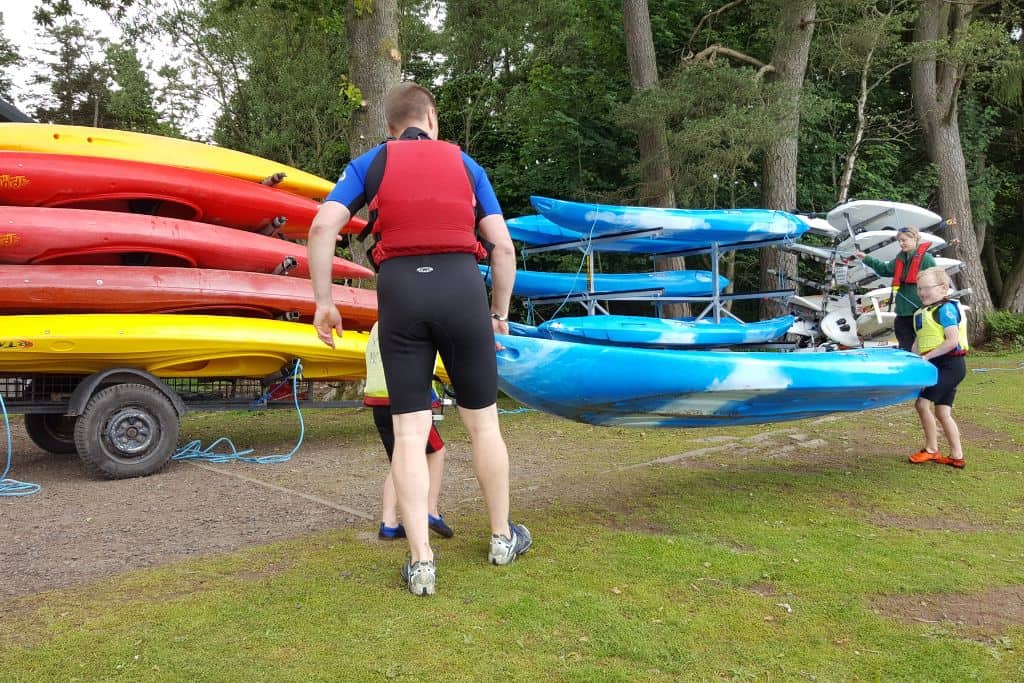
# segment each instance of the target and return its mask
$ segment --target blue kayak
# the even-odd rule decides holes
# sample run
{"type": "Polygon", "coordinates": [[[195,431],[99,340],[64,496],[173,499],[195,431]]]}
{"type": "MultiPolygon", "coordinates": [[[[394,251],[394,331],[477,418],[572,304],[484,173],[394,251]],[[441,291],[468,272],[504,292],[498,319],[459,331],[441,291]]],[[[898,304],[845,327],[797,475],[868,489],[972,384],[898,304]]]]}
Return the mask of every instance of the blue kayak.
{"type": "MultiPolygon", "coordinates": [[[[586,239],[588,235],[558,225],[541,215],[534,214],[512,218],[506,222],[512,239],[534,246],[540,246],[586,239]]],[[[661,254],[689,250],[695,248],[692,243],[668,239],[661,235],[652,237],[631,238],[601,243],[591,244],[591,250],[597,252],[631,253],[644,254],[661,254]]]]}
{"type": "Polygon", "coordinates": [[[782,337],[796,320],[793,316],[784,316],[764,321],[744,323],[731,318],[723,318],[717,323],[712,319],[666,319],[638,316],[616,315],[593,315],[589,316],[559,318],[542,323],[538,328],[551,338],[578,342],[661,348],[682,348],[698,346],[719,346],[739,344],[763,344],[782,337]]]}
{"type": "MultiPolygon", "coordinates": [[[[516,296],[529,297],[563,296],[588,292],[619,292],[635,290],[664,289],[662,296],[709,296],[713,294],[712,274],[708,271],[696,270],[651,272],[647,273],[595,274],[593,290],[588,290],[587,274],[583,272],[577,273],[567,273],[517,270],[513,292],[516,296]]],[[[491,284],[490,267],[480,264],[480,270],[489,286],[491,284]]],[[[729,285],[729,279],[719,276],[720,291],[729,285]]]]}
{"type": "Polygon", "coordinates": [[[674,242],[690,243],[691,248],[706,247],[715,242],[722,244],[736,244],[769,240],[796,239],[809,229],[807,223],[786,212],[761,209],[698,210],[623,206],[573,202],[533,196],[530,202],[544,217],[561,226],[594,237],[631,230],[663,228],[662,236],[674,242]]]}
{"type": "Polygon", "coordinates": [[[862,411],[916,399],[920,389],[938,381],[935,366],[916,355],[893,349],[867,349],[831,352],[733,352],[648,349],[575,343],[530,337],[499,335],[498,340],[504,348],[497,353],[500,390],[527,406],[573,420],[598,425],[653,427],[695,427],[769,423],[815,417],[836,412],[862,411]]]}

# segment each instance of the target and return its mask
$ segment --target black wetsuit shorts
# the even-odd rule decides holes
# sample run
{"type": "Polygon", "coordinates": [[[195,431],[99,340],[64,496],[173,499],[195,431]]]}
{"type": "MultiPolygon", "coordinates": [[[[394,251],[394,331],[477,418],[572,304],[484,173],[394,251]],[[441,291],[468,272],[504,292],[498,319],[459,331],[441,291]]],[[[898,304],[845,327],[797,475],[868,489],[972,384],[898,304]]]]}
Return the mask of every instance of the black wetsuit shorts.
{"type": "Polygon", "coordinates": [[[929,360],[938,369],[938,380],[936,384],[922,390],[918,396],[939,405],[953,406],[957,386],[962,382],[966,375],[966,367],[965,356],[946,354],[929,360]]]}
{"type": "Polygon", "coordinates": [[[388,258],[381,264],[377,283],[381,356],[393,415],[431,409],[430,385],[436,356],[439,352],[454,389],[458,406],[470,409],[480,409],[495,404],[497,396],[497,373],[495,343],[486,289],[474,255],[465,252],[388,258]]]}

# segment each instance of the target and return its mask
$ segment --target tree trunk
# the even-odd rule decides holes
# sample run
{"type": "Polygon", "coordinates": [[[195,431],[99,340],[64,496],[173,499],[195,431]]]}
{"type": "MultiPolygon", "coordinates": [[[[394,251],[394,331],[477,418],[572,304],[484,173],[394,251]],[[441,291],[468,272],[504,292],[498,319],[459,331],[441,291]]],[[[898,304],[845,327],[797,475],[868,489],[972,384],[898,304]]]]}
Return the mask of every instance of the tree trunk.
{"type": "MultiPolygon", "coordinates": [[[[1019,314],[1024,313],[1024,234],[1018,241],[1014,262],[1003,283],[1003,288],[1000,302],[1003,309],[1019,314]]],[[[1024,200],[1020,200],[1019,207],[1022,221],[1024,221],[1024,200]]]]}
{"type": "Polygon", "coordinates": [[[947,4],[945,0],[922,0],[913,38],[920,48],[911,65],[911,88],[915,112],[923,129],[928,156],[938,169],[938,193],[940,212],[944,217],[957,219],[957,229],[950,237],[960,240],[952,246],[952,256],[964,262],[964,267],[959,275],[961,287],[970,287],[972,291],[970,299],[971,313],[968,317],[968,330],[971,341],[980,341],[984,335],[984,314],[993,308],[980,257],[980,246],[973,221],[965,162],[958,123],[958,89],[964,71],[957,62],[939,60],[937,41],[945,41],[952,49],[962,33],[966,31],[970,20],[968,10],[961,6],[947,4]]]}
{"type": "Polygon", "coordinates": [[[397,0],[350,0],[345,3],[346,32],[348,40],[349,80],[360,90],[362,101],[352,116],[347,137],[351,157],[357,156],[381,142],[387,135],[383,106],[383,97],[390,88],[401,81],[401,56],[398,50],[399,17],[397,0]]]}
{"type": "MultiPolygon", "coordinates": [[[[796,208],[796,186],[800,114],[799,110],[803,84],[814,27],[816,4],[815,0],[790,0],[782,3],[782,14],[777,33],[771,64],[775,69],[767,75],[769,80],[782,86],[781,95],[785,113],[779,123],[779,135],[765,149],[763,201],[766,208],[790,211],[796,208]]],[[[770,274],[771,270],[793,277],[797,272],[797,255],[778,249],[768,249],[762,254],[760,281],[763,289],[777,289],[777,276],[770,274]]],[[[761,311],[763,319],[785,314],[785,306],[779,300],[762,300],[761,311]]]]}
{"type": "MultiPolygon", "coordinates": [[[[638,143],[641,183],[639,200],[641,205],[674,208],[676,204],[668,156],[666,128],[663,119],[646,123],[638,132],[638,143]]],[[[639,92],[658,87],[658,74],[647,0],[622,0],[624,29],[631,81],[634,91],[639,92]]],[[[666,258],[658,257],[655,261],[655,270],[684,270],[686,266],[683,257],[666,258]]],[[[688,306],[680,304],[670,304],[664,307],[664,316],[672,318],[683,317],[689,314],[688,306]]]]}

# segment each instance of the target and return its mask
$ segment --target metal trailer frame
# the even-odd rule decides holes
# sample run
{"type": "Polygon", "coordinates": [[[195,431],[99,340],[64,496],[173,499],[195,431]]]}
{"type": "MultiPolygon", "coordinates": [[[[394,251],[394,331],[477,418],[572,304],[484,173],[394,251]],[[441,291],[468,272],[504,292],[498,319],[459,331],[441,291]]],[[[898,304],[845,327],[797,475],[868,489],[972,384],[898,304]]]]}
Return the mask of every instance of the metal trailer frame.
{"type": "MultiPolygon", "coordinates": [[[[264,378],[160,378],[138,368],[115,367],[88,375],[26,374],[0,374],[0,393],[9,414],[23,414],[28,435],[37,446],[50,453],[77,454],[90,472],[114,479],[150,475],[164,468],[176,451],[181,417],[188,411],[264,410],[294,407],[297,403],[292,391],[292,366],[287,366],[275,375],[264,378]]],[[[362,406],[362,402],[355,400],[317,400],[313,398],[315,386],[327,383],[299,379],[295,384],[299,408],[350,408],[362,406]]]]}

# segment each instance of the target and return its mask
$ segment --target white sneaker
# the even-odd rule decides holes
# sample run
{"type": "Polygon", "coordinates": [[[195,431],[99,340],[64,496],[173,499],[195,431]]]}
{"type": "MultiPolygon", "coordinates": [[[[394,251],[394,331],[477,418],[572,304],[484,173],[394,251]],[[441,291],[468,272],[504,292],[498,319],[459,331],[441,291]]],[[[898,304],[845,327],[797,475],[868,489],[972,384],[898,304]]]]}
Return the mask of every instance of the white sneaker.
{"type": "Polygon", "coordinates": [[[422,596],[435,594],[436,572],[435,563],[431,561],[425,561],[413,562],[410,557],[402,567],[402,578],[407,584],[409,591],[415,595],[422,596]]]}
{"type": "Polygon", "coordinates": [[[511,538],[496,534],[492,534],[490,543],[489,562],[495,565],[506,565],[528,551],[532,545],[532,537],[528,529],[520,524],[514,524],[509,522],[511,538]]]}

